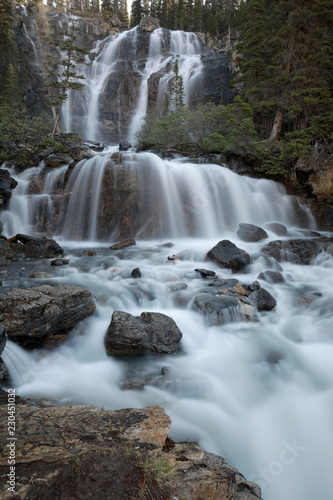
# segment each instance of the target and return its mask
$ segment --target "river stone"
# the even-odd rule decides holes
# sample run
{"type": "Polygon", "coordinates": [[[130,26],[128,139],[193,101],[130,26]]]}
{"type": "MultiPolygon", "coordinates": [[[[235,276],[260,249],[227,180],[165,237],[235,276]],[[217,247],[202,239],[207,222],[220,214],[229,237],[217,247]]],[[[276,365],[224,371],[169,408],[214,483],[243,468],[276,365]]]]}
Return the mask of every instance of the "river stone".
{"type": "Polygon", "coordinates": [[[203,278],[217,278],[217,276],[215,272],[211,270],[209,270],[202,268],[198,268],[194,270],[200,273],[203,278]]]}
{"type": "Polygon", "coordinates": [[[266,290],[262,288],[258,288],[260,289],[255,290],[248,295],[248,299],[254,304],[258,311],[268,311],[273,310],[277,303],[273,296],[266,290]]]}
{"type": "Polygon", "coordinates": [[[133,239],[129,239],[122,241],[118,243],[114,244],[111,246],[110,247],[111,250],[119,250],[126,247],[131,246],[132,246],[136,245],[136,241],[133,239]]]}
{"type": "Polygon", "coordinates": [[[193,303],[192,309],[197,311],[204,315],[207,321],[210,326],[218,325],[234,321],[240,320],[238,301],[237,297],[232,297],[228,295],[216,296],[209,293],[200,293],[195,296],[193,303]]]}
{"type": "Polygon", "coordinates": [[[136,278],[141,278],[141,272],[140,268],[137,268],[133,269],[131,273],[131,277],[136,278]]]}
{"type": "Polygon", "coordinates": [[[238,248],[235,244],[228,240],[222,240],[207,253],[207,258],[215,262],[224,268],[230,268],[234,272],[240,271],[250,262],[250,258],[249,254],[245,251],[238,248]]]}
{"type": "Polygon", "coordinates": [[[299,264],[308,265],[325,247],[325,242],[321,242],[303,239],[296,239],[294,240],[290,240],[284,241],[278,240],[270,242],[267,246],[262,248],[261,251],[273,257],[278,261],[284,260],[299,264]]]}
{"type": "Polygon", "coordinates": [[[273,232],[277,235],[279,236],[283,236],[287,235],[288,231],[286,226],[280,223],[274,222],[270,222],[272,223],[267,223],[265,226],[267,229],[273,232]]]}
{"type": "Polygon", "coordinates": [[[240,223],[239,226],[239,230],[238,228],[237,234],[242,241],[249,242],[256,242],[267,238],[268,236],[265,230],[255,225],[251,224],[240,223]]]}
{"type": "Polygon", "coordinates": [[[58,257],[63,254],[63,250],[58,244],[55,240],[44,237],[38,238],[26,235],[21,234],[17,234],[17,235],[9,239],[8,242],[15,253],[19,254],[23,254],[29,258],[54,258],[58,257]]]}
{"type": "Polygon", "coordinates": [[[5,328],[1,323],[0,325],[0,356],[4,349],[6,344],[7,338],[7,334],[5,328]]]}
{"type": "Polygon", "coordinates": [[[285,280],[283,276],[280,272],[268,270],[264,270],[266,271],[262,272],[258,275],[258,279],[260,279],[266,281],[270,283],[281,283],[285,282],[285,280]]]}
{"type": "Polygon", "coordinates": [[[119,356],[124,356],[140,354],[151,352],[168,354],[177,352],[179,348],[179,343],[183,335],[173,319],[163,314],[155,312],[143,312],[139,317],[135,317],[128,313],[121,311],[114,311],[105,339],[105,346],[107,354],[119,356]]]}
{"type": "Polygon", "coordinates": [[[45,341],[47,337],[67,332],[73,328],[82,320],[93,313],[96,308],[95,300],[89,290],[72,285],[42,285],[37,287],[22,289],[15,288],[5,293],[0,294],[0,321],[6,329],[9,338],[16,341],[22,345],[31,347],[38,346],[45,341]]]}

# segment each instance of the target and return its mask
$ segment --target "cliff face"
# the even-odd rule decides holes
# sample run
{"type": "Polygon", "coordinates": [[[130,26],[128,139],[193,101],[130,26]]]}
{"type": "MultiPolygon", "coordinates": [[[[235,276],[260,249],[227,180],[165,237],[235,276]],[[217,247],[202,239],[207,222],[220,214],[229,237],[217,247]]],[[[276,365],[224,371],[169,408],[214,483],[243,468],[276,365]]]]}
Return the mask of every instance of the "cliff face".
{"type": "MultiPolygon", "coordinates": [[[[175,58],[179,59],[187,96],[187,104],[191,107],[200,102],[231,102],[233,95],[229,82],[231,76],[227,53],[216,52],[200,41],[196,35],[173,32],[159,28],[158,18],[145,18],[136,29],[126,31],[120,22],[114,18],[108,23],[99,18],[80,17],[78,24],[79,30],[78,45],[89,50],[90,66],[78,68],[79,74],[85,74],[85,88],[71,95],[65,105],[63,125],[79,134],[85,139],[102,140],[110,143],[128,139],[128,131],[141,105],[143,115],[146,107],[143,94],[147,85],[147,107],[152,110],[157,104],[161,105],[164,93],[168,89],[172,76],[172,69],[175,58]]],[[[46,37],[57,38],[60,32],[68,27],[68,19],[67,15],[55,9],[39,4],[35,11],[31,12],[20,6],[16,6],[15,31],[19,50],[27,77],[27,89],[25,95],[27,106],[32,114],[39,114],[48,98],[43,83],[45,78],[48,51],[55,52],[55,48],[45,42],[46,37]]]]}

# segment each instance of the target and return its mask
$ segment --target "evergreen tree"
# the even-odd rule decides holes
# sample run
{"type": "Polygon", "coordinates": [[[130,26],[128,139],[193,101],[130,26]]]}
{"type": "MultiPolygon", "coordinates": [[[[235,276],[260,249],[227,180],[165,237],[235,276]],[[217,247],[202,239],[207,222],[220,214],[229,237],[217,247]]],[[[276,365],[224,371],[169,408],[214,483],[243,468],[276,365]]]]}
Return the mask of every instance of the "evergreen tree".
{"type": "Polygon", "coordinates": [[[84,85],[76,80],[80,79],[84,79],[84,76],[77,73],[76,68],[76,64],[85,64],[85,55],[90,52],[86,49],[82,48],[77,45],[77,33],[80,31],[77,25],[77,21],[73,20],[67,30],[59,33],[63,38],[61,42],[53,42],[54,45],[58,46],[63,55],[63,60],[52,65],[52,81],[47,84],[50,94],[50,104],[54,111],[54,123],[52,133],[53,138],[57,130],[63,103],[68,99],[68,90],[80,90],[84,85]]]}
{"type": "Polygon", "coordinates": [[[142,0],[134,0],[132,3],[131,17],[130,22],[130,27],[132,28],[138,25],[140,22],[143,16],[143,9],[142,0]]]}
{"type": "Polygon", "coordinates": [[[128,9],[127,4],[127,0],[123,0],[120,2],[120,6],[118,7],[118,11],[117,11],[120,21],[124,22],[127,25],[125,26],[129,26],[128,9]]]}
{"type": "Polygon", "coordinates": [[[102,0],[101,7],[101,12],[105,20],[110,20],[114,13],[112,2],[111,4],[111,0],[102,0]]]}
{"type": "Polygon", "coordinates": [[[170,90],[171,96],[171,100],[174,104],[176,112],[177,111],[184,106],[184,100],[185,96],[183,83],[183,79],[179,71],[179,62],[177,57],[176,59],[173,68],[174,75],[172,81],[170,90]]]}

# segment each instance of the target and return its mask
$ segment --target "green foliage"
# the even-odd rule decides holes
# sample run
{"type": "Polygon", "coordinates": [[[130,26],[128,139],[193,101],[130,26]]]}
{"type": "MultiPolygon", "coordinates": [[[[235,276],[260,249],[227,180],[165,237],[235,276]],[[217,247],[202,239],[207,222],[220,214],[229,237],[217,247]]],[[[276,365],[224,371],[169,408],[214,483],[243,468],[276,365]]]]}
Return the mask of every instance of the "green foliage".
{"type": "Polygon", "coordinates": [[[38,159],[37,155],[40,150],[48,146],[48,142],[44,142],[46,134],[51,133],[52,123],[50,119],[47,115],[43,115],[36,117],[29,117],[24,107],[13,107],[3,102],[0,105],[0,135],[1,139],[0,146],[0,162],[11,160],[20,171],[35,164],[38,159]]]}
{"type": "Polygon", "coordinates": [[[63,103],[68,99],[68,90],[80,90],[84,85],[76,80],[84,79],[83,75],[77,73],[76,64],[85,64],[85,57],[89,52],[88,50],[79,46],[77,42],[80,30],[77,24],[79,20],[71,20],[68,30],[59,32],[61,40],[49,40],[49,43],[59,48],[61,52],[64,56],[60,62],[54,57],[50,60],[51,72],[48,83],[46,85],[49,91],[49,104],[54,110],[54,124],[51,136],[53,137],[57,130],[63,103]]]}
{"type": "Polygon", "coordinates": [[[166,113],[165,106],[161,112],[155,111],[146,115],[143,126],[137,135],[138,146],[140,149],[159,148],[171,148],[189,151],[196,149],[204,153],[218,153],[227,151],[248,150],[253,149],[253,142],[255,138],[255,132],[251,114],[251,108],[239,98],[236,98],[234,103],[227,106],[221,105],[217,106],[213,103],[201,104],[191,111],[183,105],[174,111],[166,113]]]}

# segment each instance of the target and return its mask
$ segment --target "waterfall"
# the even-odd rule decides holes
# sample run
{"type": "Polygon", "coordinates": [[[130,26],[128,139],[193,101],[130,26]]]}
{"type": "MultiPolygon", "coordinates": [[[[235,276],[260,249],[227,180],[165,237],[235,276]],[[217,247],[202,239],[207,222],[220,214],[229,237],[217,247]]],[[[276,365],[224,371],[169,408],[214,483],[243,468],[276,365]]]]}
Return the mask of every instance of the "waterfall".
{"type": "MultiPolygon", "coordinates": [[[[163,160],[151,153],[117,153],[114,148],[105,153],[79,162],[72,170],[70,175],[65,175],[69,167],[65,166],[50,171],[42,163],[37,170],[33,168],[23,172],[19,179],[19,187],[14,190],[8,211],[4,212],[5,231],[11,235],[16,232],[47,232],[72,240],[107,241],[128,236],[143,238],[182,238],[186,237],[217,238],[236,230],[241,222],[261,225],[273,221],[296,226],[295,209],[298,203],[296,198],[287,195],[282,186],[267,179],[256,179],[237,175],[225,167],[209,164],[195,164],[178,160],[169,161],[163,160]]],[[[307,227],[313,227],[313,217],[307,209],[302,207],[307,227]]]]}
{"type": "MultiPolygon", "coordinates": [[[[19,233],[52,235],[60,240],[69,265],[52,268],[51,282],[77,285],[91,290],[97,301],[97,312],[68,335],[68,339],[51,350],[27,351],[9,340],[2,355],[9,371],[9,378],[4,382],[22,397],[53,398],[62,403],[99,405],[107,409],[161,405],[172,419],[170,436],[175,440],[196,440],[208,451],[219,454],[262,488],[264,500],[328,500],[332,497],[333,427],[332,421],[333,393],[333,340],[332,331],[333,263],[332,252],[322,252],[307,266],[286,261],[278,262],[262,252],[262,247],[275,239],[312,238],[302,228],[315,229],[314,219],[310,211],[273,181],[236,175],[225,166],[195,163],[179,158],[164,160],[152,153],[119,152],[115,146],[78,163],[51,169],[44,163],[12,176],[18,181],[8,207],[1,215],[6,237],[19,233]],[[105,354],[104,339],[114,309],[138,316],[144,311],[160,312],[173,318],[184,335],[178,354],[118,360],[105,354]],[[240,284],[260,283],[278,301],[274,311],[257,312],[256,321],[244,322],[233,300],[223,313],[223,324],[209,326],[192,305],[196,294],[215,293],[210,280],[200,277],[199,268],[215,271],[220,283],[237,278],[240,284]],[[206,259],[207,252],[222,239],[230,240],[250,254],[251,260],[245,270],[236,274],[206,259]],[[246,222],[267,228],[268,238],[259,242],[242,242],[237,234],[238,224],[246,222]],[[119,251],[110,250],[110,243],[133,236],[137,244],[119,251]],[[265,282],[261,274],[268,270],[279,271],[283,279],[277,283],[265,282]],[[277,236],[267,223],[274,221],[286,225],[287,235],[277,236]],[[142,389],[125,390],[133,380],[142,384],[142,389]],[[131,271],[139,266],[141,278],[134,278],[131,271]],[[89,256],[83,250],[94,249],[89,256]],[[301,211],[303,223],[297,221],[301,211]]],[[[73,92],[64,106],[63,121],[68,128],[87,138],[110,143],[133,137],[152,99],[150,89],[154,90],[154,103],[161,103],[170,83],[173,63],[178,57],[188,105],[192,104],[202,77],[201,42],[195,34],[158,29],[144,34],[135,28],[97,42],[90,55],[91,65],[81,69],[86,72],[85,89],[73,92]]],[[[40,51],[28,29],[34,62],[40,51]]],[[[6,281],[7,267],[0,267],[0,280],[6,281]]],[[[32,277],[25,277],[25,286],[36,286],[32,277]]],[[[19,261],[9,269],[15,274],[19,261]]],[[[20,267],[20,277],[26,270],[20,267]]]]}
{"type": "Polygon", "coordinates": [[[158,88],[156,104],[161,105],[173,75],[172,69],[174,60],[179,57],[180,74],[183,78],[186,104],[193,104],[202,69],[201,56],[203,45],[196,34],[179,31],[173,32],[160,28],[149,34],[142,34],[139,27],[111,36],[101,41],[97,41],[90,55],[91,65],[78,67],[78,72],[85,75],[85,87],[79,91],[71,91],[69,99],[63,105],[62,120],[68,131],[74,131],[86,139],[114,143],[126,139],[132,142],[141,125],[141,120],[148,110],[148,88],[153,79],[158,88]],[[147,50],[143,45],[147,43],[147,50]],[[149,36],[148,43],[145,39],[149,36]]]}

